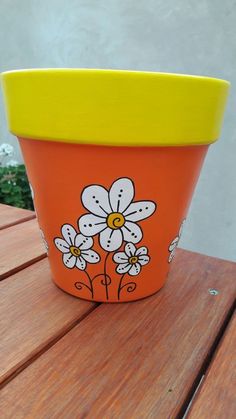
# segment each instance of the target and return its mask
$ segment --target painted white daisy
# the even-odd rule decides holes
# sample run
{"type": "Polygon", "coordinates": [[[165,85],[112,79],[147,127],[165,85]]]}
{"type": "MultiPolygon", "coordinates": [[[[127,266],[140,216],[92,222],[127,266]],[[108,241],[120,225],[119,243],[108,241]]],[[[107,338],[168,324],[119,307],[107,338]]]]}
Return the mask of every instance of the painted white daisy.
{"type": "Polygon", "coordinates": [[[40,229],[41,236],[47,253],[48,255],[49,246],[45,238],[45,236],[42,229],[40,229]]]}
{"type": "Polygon", "coordinates": [[[141,271],[141,267],[147,264],[151,260],[148,254],[148,249],[145,247],[136,248],[133,243],[127,243],[123,252],[118,252],[114,254],[113,258],[114,262],[118,263],[116,270],[117,273],[122,274],[128,273],[129,275],[134,276],[138,275],[141,271]]]}
{"type": "Polygon", "coordinates": [[[84,236],[91,237],[99,234],[99,241],[102,248],[109,252],[117,250],[122,244],[123,240],[127,242],[138,243],[143,238],[142,230],[136,222],[143,220],[151,216],[154,212],[156,208],[156,204],[151,201],[142,201],[132,202],[133,200],[135,191],[133,182],[127,178],[120,178],[113,183],[109,191],[100,185],[92,185],[85,188],[82,193],[81,198],[83,205],[90,213],[81,216],[78,222],[80,231],[84,236]]]}
{"type": "Polygon", "coordinates": [[[34,199],[35,199],[34,190],[31,184],[29,183],[30,190],[32,199],[33,201],[34,211],[37,219],[39,218],[37,212],[34,199]]]}
{"type": "Polygon", "coordinates": [[[170,253],[168,260],[169,264],[171,262],[174,257],[175,253],[177,247],[182,234],[184,224],[185,220],[186,219],[184,219],[180,227],[178,235],[174,238],[170,245],[168,249],[170,253]]]}
{"type": "Polygon", "coordinates": [[[91,249],[93,245],[93,239],[90,237],[85,237],[81,234],[78,234],[74,227],[69,224],[64,224],[61,229],[61,231],[63,238],[55,238],[54,242],[57,248],[63,255],[63,262],[66,267],[70,269],[75,267],[81,270],[85,270],[87,263],[97,263],[100,261],[100,257],[98,253],[91,249]]]}
{"type": "Polygon", "coordinates": [[[31,193],[32,200],[34,200],[34,191],[32,186],[29,182],[29,185],[31,193]]]}

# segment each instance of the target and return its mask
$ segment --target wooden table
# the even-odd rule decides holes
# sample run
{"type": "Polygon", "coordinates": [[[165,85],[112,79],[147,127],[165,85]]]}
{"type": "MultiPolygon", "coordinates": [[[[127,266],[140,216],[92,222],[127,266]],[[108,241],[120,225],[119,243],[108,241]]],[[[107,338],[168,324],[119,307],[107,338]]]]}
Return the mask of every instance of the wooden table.
{"type": "Polygon", "coordinates": [[[232,316],[236,286],[236,263],[222,260],[179,249],[173,263],[166,286],[156,295],[138,302],[121,304],[100,304],[82,301],[64,293],[51,283],[49,267],[34,214],[23,210],[18,210],[0,205],[0,287],[1,302],[0,307],[0,415],[1,419],[14,418],[50,419],[55,418],[151,418],[232,419],[236,417],[235,392],[235,381],[233,361],[236,344],[236,318],[232,316]]]}

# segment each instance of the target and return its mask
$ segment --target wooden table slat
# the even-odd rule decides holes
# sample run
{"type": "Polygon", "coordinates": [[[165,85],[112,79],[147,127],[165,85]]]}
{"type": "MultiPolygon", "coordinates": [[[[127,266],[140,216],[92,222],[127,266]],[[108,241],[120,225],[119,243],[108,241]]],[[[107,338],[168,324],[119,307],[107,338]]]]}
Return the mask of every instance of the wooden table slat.
{"type": "Polygon", "coordinates": [[[47,417],[51,419],[60,417],[77,418],[134,418],[138,417],[163,418],[175,418],[202,367],[232,305],[236,286],[235,282],[236,264],[180,250],[177,253],[167,285],[157,294],[149,298],[134,303],[101,305],[31,364],[2,389],[0,408],[5,414],[5,418],[47,417]],[[209,293],[210,288],[218,288],[219,294],[214,296],[209,293]]]}
{"type": "Polygon", "coordinates": [[[43,244],[38,225],[37,220],[36,219],[28,221],[13,226],[0,231],[0,280],[16,272],[34,262],[46,256],[46,251],[43,244]]]}
{"type": "Polygon", "coordinates": [[[52,283],[49,267],[47,258],[32,265],[1,282],[0,287],[1,302],[0,309],[0,383],[13,374],[37,354],[46,348],[59,337],[65,333],[91,310],[96,307],[96,304],[77,299],[63,292],[52,283]]]}
{"type": "Polygon", "coordinates": [[[187,419],[224,419],[235,419],[236,415],[236,395],[235,391],[236,385],[236,315],[234,315],[228,328],[218,349],[215,357],[209,368],[205,379],[202,384],[198,393],[194,400],[189,414],[187,419]]]}
{"type": "Polygon", "coordinates": [[[0,230],[25,221],[35,218],[35,213],[32,211],[27,210],[6,205],[0,204],[0,230]]]}

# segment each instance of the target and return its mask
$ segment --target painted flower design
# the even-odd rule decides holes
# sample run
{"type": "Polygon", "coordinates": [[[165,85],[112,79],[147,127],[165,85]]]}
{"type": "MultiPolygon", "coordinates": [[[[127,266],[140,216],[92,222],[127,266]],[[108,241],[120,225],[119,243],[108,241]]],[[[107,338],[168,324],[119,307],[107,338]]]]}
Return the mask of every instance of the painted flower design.
{"type": "Polygon", "coordinates": [[[168,249],[170,253],[168,260],[169,263],[173,260],[175,253],[177,247],[182,234],[184,224],[185,220],[186,219],[184,219],[180,227],[178,235],[173,239],[168,249]]]}
{"type": "Polygon", "coordinates": [[[93,245],[93,239],[90,237],[85,237],[84,235],[77,233],[73,226],[69,224],[63,224],[61,231],[63,238],[55,238],[54,242],[57,248],[63,255],[62,257],[64,265],[68,268],[71,269],[75,267],[79,269],[84,271],[86,269],[87,263],[97,263],[100,261],[100,257],[98,253],[91,249],[93,245]]]}
{"type": "Polygon", "coordinates": [[[32,186],[29,182],[29,185],[31,193],[32,200],[34,200],[34,191],[32,186]]]}
{"type": "Polygon", "coordinates": [[[45,247],[46,249],[47,255],[48,253],[49,247],[47,242],[45,238],[45,236],[42,229],[40,229],[40,233],[45,247]]]}
{"type": "Polygon", "coordinates": [[[37,212],[34,200],[35,198],[34,190],[31,184],[29,183],[30,190],[32,199],[33,201],[34,211],[37,219],[39,218],[37,212]]]}
{"type": "Polygon", "coordinates": [[[127,243],[125,246],[124,252],[118,252],[114,254],[113,259],[118,265],[116,269],[116,273],[123,274],[127,273],[132,276],[136,276],[141,272],[142,266],[146,265],[150,260],[148,253],[148,249],[145,247],[136,248],[133,243],[127,243]]]}
{"type": "Polygon", "coordinates": [[[133,202],[135,191],[133,182],[128,178],[120,178],[113,183],[109,191],[100,185],[91,185],[85,188],[82,193],[81,198],[83,205],[90,213],[81,216],[78,222],[81,233],[88,238],[99,234],[99,238],[100,246],[105,250],[109,252],[115,251],[122,245],[123,241],[133,243],[137,243],[141,241],[143,235],[141,227],[136,223],[151,216],[154,212],[156,208],[156,204],[152,201],[139,201],[133,202]]]}

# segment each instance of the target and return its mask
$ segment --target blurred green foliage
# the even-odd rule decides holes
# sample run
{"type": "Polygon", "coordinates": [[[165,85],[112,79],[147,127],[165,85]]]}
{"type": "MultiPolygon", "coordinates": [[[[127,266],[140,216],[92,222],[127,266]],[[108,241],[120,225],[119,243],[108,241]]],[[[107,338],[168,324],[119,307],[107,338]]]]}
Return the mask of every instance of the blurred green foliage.
{"type": "Polygon", "coordinates": [[[26,172],[25,165],[21,164],[16,166],[2,167],[0,165],[0,203],[9,205],[21,208],[32,210],[34,209],[31,193],[27,176],[26,172]]]}

